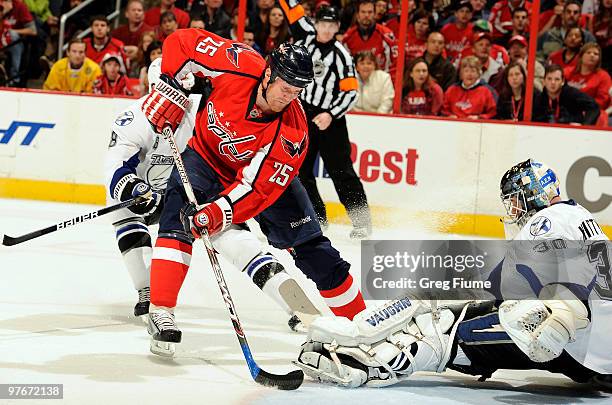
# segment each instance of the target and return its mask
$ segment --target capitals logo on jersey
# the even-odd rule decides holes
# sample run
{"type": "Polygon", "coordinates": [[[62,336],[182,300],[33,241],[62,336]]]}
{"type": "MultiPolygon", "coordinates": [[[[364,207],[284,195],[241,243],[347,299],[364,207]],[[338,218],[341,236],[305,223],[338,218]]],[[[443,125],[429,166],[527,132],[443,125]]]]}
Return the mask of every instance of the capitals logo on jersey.
{"type": "Polygon", "coordinates": [[[306,149],[307,142],[306,141],[306,133],[304,133],[303,139],[299,142],[292,142],[287,139],[281,134],[281,140],[283,148],[288,155],[293,159],[296,155],[300,156],[302,152],[306,149]]]}
{"type": "Polygon", "coordinates": [[[239,68],[239,54],[245,51],[250,52],[254,52],[254,50],[248,46],[244,44],[238,43],[233,43],[232,46],[226,49],[226,55],[228,60],[237,68],[239,68]]]}
{"type": "Polygon", "coordinates": [[[551,221],[547,217],[542,216],[535,218],[530,227],[530,234],[533,236],[540,236],[545,234],[551,230],[551,221]]]}
{"type": "MultiPolygon", "coordinates": [[[[248,150],[241,152],[238,150],[237,145],[257,139],[254,135],[249,135],[242,137],[238,137],[236,131],[230,132],[228,126],[232,123],[226,122],[224,127],[224,124],[220,122],[213,104],[210,100],[207,105],[207,111],[208,115],[207,120],[207,128],[222,140],[219,144],[218,147],[219,154],[226,156],[229,160],[233,161],[246,160],[253,154],[253,150],[248,150]]],[[[223,111],[219,115],[223,116],[223,111]]]]}

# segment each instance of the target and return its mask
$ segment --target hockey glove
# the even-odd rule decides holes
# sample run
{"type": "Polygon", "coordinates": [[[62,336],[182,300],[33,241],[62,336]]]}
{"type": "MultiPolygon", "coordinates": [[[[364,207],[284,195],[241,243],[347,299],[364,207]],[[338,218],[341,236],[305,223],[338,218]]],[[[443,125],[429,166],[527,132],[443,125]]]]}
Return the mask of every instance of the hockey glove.
{"type": "Polygon", "coordinates": [[[115,189],[115,197],[121,201],[126,201],[133,198],[143,196],[149,200],[131,206],[127,208],[135,214],[145,216],[154,213],[160,205],[161,201],[161,195],[152,191],[150,185],[136,177],[127,176],[120,180],[115,189]]]}
{"type": "Polygon", "coordinates": [[[178,81],[165,74],[161,74],[159,80],[141,107],[144,113],[156,132],[161,133],[164,126],[170,126],[173,131],[178,128],[190,103],[187,90],[184,89],[178,81]]]}
{"type": "Polygon", "coordinates": [[[186,232],[190,232],[196,239],[201,237],[202,229],[208,229],[209,237],[224,230],[232,224],[233,211],[231,205],[226,197],[222,197],[209,204],[200,205],[196,207],[194,204],[190,203],[181,210],[181,218],[186,232]]]}

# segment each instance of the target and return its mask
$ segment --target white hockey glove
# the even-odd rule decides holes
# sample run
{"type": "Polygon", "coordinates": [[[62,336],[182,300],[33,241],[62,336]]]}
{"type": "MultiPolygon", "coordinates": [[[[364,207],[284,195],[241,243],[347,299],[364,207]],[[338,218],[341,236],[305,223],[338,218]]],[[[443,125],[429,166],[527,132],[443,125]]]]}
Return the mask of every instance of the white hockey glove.
{"type": "Polygon", "coordinates": [[[500,305],[499,312],[500,324],[519,348],[534,362],[548,362],[560,356],[566,345],[575,340],[576,331],[589,325],[587,307],[579,300],[565,287],[557,284],[555,292],[551,288],[545,287],[540,295],[541,300],[513,300],[505,301],[500,305]]]}
{"type": "MultiPolygon", "coordinates": [[[[342,317],[321,317],[316,319],[310,327],[308,341],[304,344],[295,364],[304,370],[305,374],[318,381],[332,383],[347,387],[356,387],[362,385],[377,387],[392,385],[406,378],[416,371],[443,371],[450,354],[450,350],[455,328],[449,334],[445,334],[455,322],[454,314],[448,309],[437,311],[435,316],[430,312],[430,308],[421,302],[404,299],[387,303],[381,307],[364,310],[351,321],[342,317]]],[[[462,312],[461,319],[466,312],[462,312]]]]}
{"type": "Polygon", "coordinates": [[[134,175],[127,175],[120,179],[115,187],[113,195],[114,198],[120,201],[126,201],[133,198],[141,196],[146,198],[149,200],[128,207],[129,210],[138,215],[147,216],[155,212],[160,206],[162,198],[160,194],[153,192],[149,184],[134,175]]]}

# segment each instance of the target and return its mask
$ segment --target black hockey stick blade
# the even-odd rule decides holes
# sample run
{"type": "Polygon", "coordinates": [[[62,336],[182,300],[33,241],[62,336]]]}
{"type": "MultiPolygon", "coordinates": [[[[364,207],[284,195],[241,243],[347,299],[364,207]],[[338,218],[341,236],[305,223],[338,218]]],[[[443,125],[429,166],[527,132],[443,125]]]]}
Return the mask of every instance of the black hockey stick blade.
{"type": "Polygon", "coordinates": [[[87,213],[61,222],[51,226],[41,229],[22,235],[13,237],[6,235],[2,235],[2,245],[7,246],[12,246],[40,237],[59,230],[68,228],[99,217],[118,210],[124,208],[146,201],[148,199],[141,196],[139,196],[112,206],[105,207],[96,211],[87,213]]]}
{"type": "Polygon", "coordinates": [[[256,382],[264,386],[273,387],[283,390],[295,390],[300,387],[304,379],[304,374],[302,370],[295,370],[283,375],[272,374],[260,369],[255,379],[256,382]]]}

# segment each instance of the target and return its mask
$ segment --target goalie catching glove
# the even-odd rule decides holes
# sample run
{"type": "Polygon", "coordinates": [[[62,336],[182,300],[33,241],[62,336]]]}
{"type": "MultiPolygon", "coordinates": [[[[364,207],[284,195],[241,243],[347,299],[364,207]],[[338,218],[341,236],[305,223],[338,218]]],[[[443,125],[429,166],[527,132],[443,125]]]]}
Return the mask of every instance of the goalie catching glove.
{"type": "Polygon", "coordinates": [[[161,74],[158,81],[154,85],[152,90],[142,106],[142,110],[156,132],[161,133],[165,126],[170,126],[172,131],[176,131],[184,116],[185,110],[189,107],[190,103],[188,96],[188,91],[183,87],[181,82],[165,74],[161,74]]]}
{"type": "Polygon", "coordinates": [[[122,177],[115,187],[113,197],[123,202],[138,197],[143,197],[148,200],[128,207],[130,211],[136,214],[145,216],[153,214],[160,206],[162,198],[160,194],[153,192],[149,184],[132,174],[122,177]]]}
{"type": "Polygon", "coordinates": [[[209,237],[224,230],[229,227],[232,223],[233,212],[232,207],[227,197],[221,197],[211,203],[197,206],[192,203],[187,204],[181,211],[181,218],[185,231],[192,234],[196,239],[200,238],[203,230],[207,229],[209,237]]]}
{"type": "Polygon", "coordinates": [[[500,324],[519,348],[534,362],[547,362],[559,357],[567,344],[575,340],[576,331],[587,327],[589,323],[588,311],[584,304],[569,290],[564,286],[559,284],[543,288],[539,296],[542,300],[509,300],[502,303],[499,308],[499,314],[500,324]]]}

